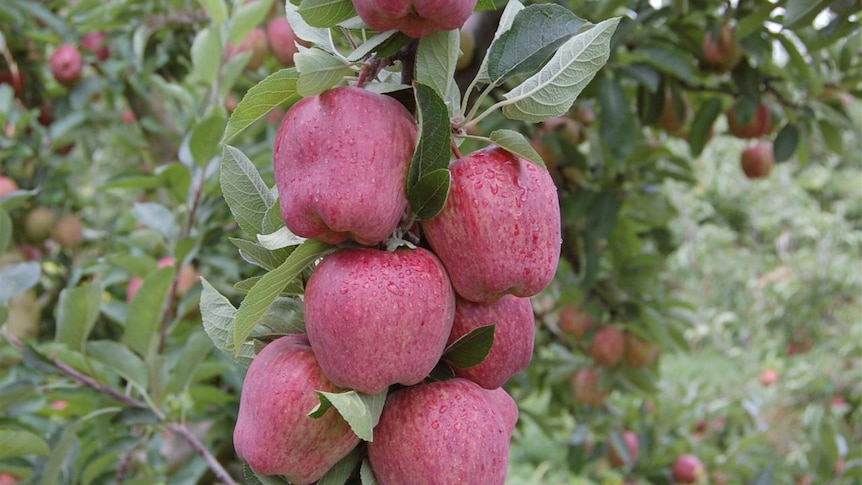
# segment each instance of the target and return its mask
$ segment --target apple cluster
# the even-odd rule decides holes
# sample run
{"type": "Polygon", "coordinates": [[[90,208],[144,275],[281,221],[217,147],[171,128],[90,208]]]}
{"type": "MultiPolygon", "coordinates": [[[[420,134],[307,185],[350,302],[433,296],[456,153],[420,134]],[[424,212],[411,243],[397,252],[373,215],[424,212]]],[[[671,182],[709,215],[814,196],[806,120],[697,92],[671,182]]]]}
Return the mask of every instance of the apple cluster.
{"type": "Polygon", "coordinates": [[[528,365],[532,355],[535,323],[530,298],[548,286],[557,267],[561,243],[560,210],[555,186],[546,170],[495,145],[463,156],[449,165],[451,184],[446,204],[437,216],[414,224],[407,198],[407,178],[419,134],[415,119],[396,99],[354,86],[344,86],[299,101],[288,110],[278,130],[274,150],[274,174],[285,227],[298,236],[315,239],[338,246],[314,268],[304,290],[305,335],[282,336],[265,347],[251,363],[244,385],[235,433],[236,452],[258,474],[283,476],[297,485],[315,482],[360,442],[340,415],[330,411],[318,420],[306,416],[317,403],[316,391],[337,392],[352,390],[365,394],[389,393],[366,454],[379,483],[504,483],[509,443],[518,415],[517,405],[501,385],[528,365]],[[494,324],[494,339],[486,358],[477,365],[461,369],[443,355],[448,347],[474,330],[494,324]],[[451,368],[454,378],[429,378],[441,361],[451,368]],[[406,232],[413,244],[396,237],[406,232]]]}

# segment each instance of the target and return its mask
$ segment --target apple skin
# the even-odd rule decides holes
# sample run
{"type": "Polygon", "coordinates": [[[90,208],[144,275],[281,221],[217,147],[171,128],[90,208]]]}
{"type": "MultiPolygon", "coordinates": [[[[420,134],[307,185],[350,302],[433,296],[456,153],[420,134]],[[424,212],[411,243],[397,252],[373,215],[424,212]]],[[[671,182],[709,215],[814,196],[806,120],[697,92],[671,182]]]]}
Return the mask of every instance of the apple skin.
{"type": "Polygon", "coordinates": [[[576,305],[568,304],[561,309],[559,316],[558,326],[561,332],[571,335],[577,339],[583,338],[587,331],[594,323],[584,308],[576,305]]]}
{"type": "Polygon", "coordinates": [[[607,392],[598,390],[598,371],[595,369],[579,369],[569,380],[572,396],[575,401],[597,407],[602,406],[607,396],[607,392]]]}
{"type": "Polygon", "coordinates": [[[41,243],[50,236],[51,232],[54,227],[56,220],[54,213],[49,209],[45,207],[36,207],[28,212],[25,217],[23,223],[24,227],[24,231],[30,241],[37,243],[41,243]]]}
{"type": "Polygon", "coordinates": [[[632,431],[626,431],[622,433],[621,437],[627,449],[629,461],[627,463],[616,451],[612,444],[610,447],[610,460],[614,467],[621,467],[625,465],[634,463],[637,460],[639,452],[639,439],[637,434],[632,431]]]}
{"type": "Polygon", "coordinates": [[[733,136],[743,139],[751,139],[758,138],[768,133],[770,129],[771,119],[771,114],[767,106],[761,103],[756,106],[753,114],[746,124],[743,125],[736,117],[736,111],[733,106],[725,112],[729,131],[733,136]]]}
{"type": "Polygon", "coordinates": [[[58,47],[53,53],[50,58],[50,65],[51,71],[54,77],[60,84],[68,87],[73,85],[79,80],[83,66],[83,59],[79,50],[73,45],[65,44],[58,47]]]}
{"type": "Polygon", "coordinates": [[[9,177],[4,176],[0,175],[0,197],[3,197],[9,194],[18,190],[19,188],[15,180],[9,177]]]}
{"type": "Polygon", "coordinates": [[[233,437],[237,455],[257,473],[265,475],[282,475],[292,483],[303,485],[312,483],[319,479],[336,463],[358,445],[359,439],[339,414],[331,410],[315,420],[306,415],[319,403],[316,391],[333,392],[342,391],[325,377],[305,336],[296,334],[282,337],[270,343],[252,360],[243,384],[238,415],[233,437]]]}
{"type": "Polygon", "coordinates": [[[750,179],[760,179],[768,177],[775,165],[775,160],[773,144],[767,141],[760,141],[744,149],[740,158],[741,167],[745,175],[750,179]]]}
{"type": "Polygon", "coordinates": [[[281,213],[287,228],[296,235],[335,244],[351,239],[366,246],[383,241],[396,229],[407,206],[406,180],[417,138],[417,128],[412,116],[401,104],[389,97],[354,87],[340,87],[299,101],[288,110],[278,130],[274,150],[274,175],[280,198],[281,213]]]}
{"type": "Polygon", "coordinates": [[[447,346],[476,328],[487,325],[496,324],[493,344],[485,360],[479,364],[464,370],[453,365],[453,370],[457,376],[469,379],[486,389],[495,389],[500,387],[512,376],[525,369],[531,360],[534,344],[535,322],[531,303],[529,299],[506,295],[498,301],[487,305],[480,304],[457,298],[456,302],[454,322],[447,346]]]}
{"type": "Polygon", "coordinates": [[[489,391],[466,379],[456,378],[401,389],[389,395],[379,422],[374,431],[374,441],[367,444],[371,467],[380,485],[471,484],[502,485],[505,481],[512,428],[511,410],[516,408],[511,398],[501,390],[489,391]],[[501,402],[510,402],[501,407],[501,402]]]}
{"type": "Polygon", "coordinates": [[[688,484],[696,482],[706,475],[706,469],[702,462],[695,455],[689,454],[684,454],[677,458],[672,465],[672,473],[673,477],[676,482],[688,484]]]}
{"type": "Polygon", "coordinates": [[[8,84],[12,87],[14,92],[16,96],[20,98],[23,94],[24,90],[24,75],[19,69],[16,75],[11,72],[0,72],[0,84],[8,84]]]}
{"type": "Polygon", "coordinates": [[[463,25],[472,12],[476,4],[476,0],[353,0],[353,4],[362,20],[372,28],[379,31],[398,30],[407,35],[414,38],[420,38],[436,31],[457,29],[463,25]]]}
{"type": "Polygon", "coordinates": [[[653,344],[640,339],[629,333],[624,334],[624,361],[627,366],[633,368],[642,368],[651,364],[655,359],[658,353],[658,348],[653,344]]]}
{"type": "Polygon", "coordinates": [[[82,48],[93,53],[99,61],[104,61],[110,56],[110,51],[106,41],[106,36],[103,32],[97,31],[86,33],[81,39],[80,44],[82,48]]]}
{"type": "Polygon", "coordinates": [[[536,295],[550,283],[558,266],[561,244],[560,208],[556,188],[551,177],[547,171],[498,147],[493,146],[470,154],[450,164],[451,183],[449,196],[443,209],[438,215],[422,224],[427,241],[446,267],[456,291],[462,298],[479,303],[492,303],[508,293],[522,298],[536,295]]]}
{"type": "Polygon", "coordinates": [[[83,241],[83,228],[81,220],[76,214],[65,214],[57,222],[52,233],[52,239],[62,247],[68,249],[74,249],[80,246],[83,241]]]}
{"type": "Polygon", "coordinates": [[[289,67],[294,65],[294,56],[297,52],[296,40],[297,40],[292,28],[286,18],[282,17],[278,17],[270,21],[267,25],[266,30],[266,34],[269,46],[275,58],[284,66],[289,67]]]}
{"type": "Polygon", "coordinates": [[[760,381],[763,386],[767,387],[773,384],[778,380],[779,376],[777,372],[773,369],[768,369],[763,371],[760,377],[760,381]]]}
{"type": "Polygon", "coordinates": [[[676,101],[675,101],[672,90],[668,88],[665,91],[663,100],[662,111],[656,120],[655,125],[670,134],[675,135],[681,133],[689,117],[690,105],[686,96],[684,93],[680,93],[676,101]]]}
{"type": "Polygon", "coordinates": [[[625,346],[625,339],[623,333],[616,327],[612,325],[608,325],[603,327],[597,331],[587,351],[588,353],[598,365],[611,367],[619,363],[623,358],[625,346]]]}
{"type": "Polygon", "coordinates": [[[741,49],[736,39],[735,30],[730,25],[724,24],[718,27],[717,39],[710,30],[705,34],[703,42],[703,58],[706,65],[721,72],[731,71],[739,64],[743,57],[741,49]]]}
{"type": "Polygon", "coordinates": [[[384,251],[369,248],[342,249],[326,257],[309,278],[305,294],[305,321],[308,337],[326,376],[336,385],[369,394],[378,394],[392,384],[413,385],[423,380],[433,369],[441,357],[451,330],[455,311],[455,296],[442,264],[431,252],[421,248],[384,251]]]}
{"type": "Polygon", "coordinates": [[[228,59],[244,52],[251,52],[251,56],[245,66],[249,69],[257,69],[262,65],[269,51],[266,32],[261,28],[255,26],[242,40],[238,47],[232,44],[228,44],[225,51],[228,59]]]}

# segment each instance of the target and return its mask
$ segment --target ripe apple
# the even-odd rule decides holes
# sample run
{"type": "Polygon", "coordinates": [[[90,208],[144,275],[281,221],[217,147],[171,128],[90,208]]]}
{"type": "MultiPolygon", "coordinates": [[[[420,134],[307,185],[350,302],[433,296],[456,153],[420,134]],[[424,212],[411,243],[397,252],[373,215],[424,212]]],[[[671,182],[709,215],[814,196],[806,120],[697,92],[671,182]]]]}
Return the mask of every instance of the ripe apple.
{"type": "Polygon", "coordinates": [[[594,323],[584,308],[571,304],[566,304],[561,310],[559,314],[559,321],[558,326],[561,332],[573,336],[578,339],[583,338],[586,332],[594,323]]]}
{"type": "Polygon", "coordinates": [[[28,212],[25,216],[23,223],[25,233],[28,239],[35,243],[41,243],[50,236],[51,232],[55,225],[56,219],[54,213],[49,209],[45,207],[36,207],[28,212]]]}
{"type": "Polygon", "coordinates": [[[726,72],[732,70],[738,65],[742,58],[742,51],[735,37],[735,30],[730,25],[724,24],[717,28],[717,31],[709,31],[705,34],[703,42],[703,58],[707,66],[722,72],[726,72]]]}
{"type": "Polygon", "coordinates": [[[655,359],[658,353],[658,348],[653,344],[640,339],[629,333],[625,333],[624,338],[624,360],[627,366],[634,368],[641,368],[650,365],[655,359]]]}
{"type": "Polygon", "coordinates": [[[624,460],[617,451],[613,444],[609,445],[610,451],[610,460],[614,467],[621,467],[625,465],[629,465],[633,463],[637,460],[639,452],[639,439],[637,434],[632,431],[624,431],[621,437],[628,453],[628,460],[624,460]]]}
{"type": "Polygon", "coordinates": [[[226,51],[227,58],[231,58],[243,52],[251,52],[251,56],[246,65],[247,69],[257,69],[262,65],[269,51],[266,32],[262,28],[256,27],[249,32],[242,40],[238,47],[232,44],[228,44],[226,51]]]}
{"type": "Polygon", "coordinates": [[[12,87],[14,92],[16,96],[20,98],[23,94],[24,88],[24,77],[23,72],[19,69],[16,75],[11,72],[0,72],[0,84],[8,84],[12,87]]]}
{"type": "Polygon", "coordinates": [[[53,53],[50,58],[50,65],[51,71],[55,79],[61,84],[68,87],[73,85],[79,80],[83,66],[83,60],[80,51],[73,45],[65,44],[58,47],[53,53]]]}
{"type": "Polygon", "coordinates": [[[82,48],[93,53],[99,61],[104,61],[109,57],[110,51],[106,41],[106,36],[103,32],[97,31],[86,33],[81,39],[80,44],[82,48]]]}
{"type": "Polygon", "coordinates": [[[83,229],[81,220],[77,215],[71,214],[66,214],[59,219],[52,233],[52,239],[58,243],[62,247],[68,249],[74,249],[81,245],[83,241],[83,229]]]}
{"type": "Polygon", "coordinates": [[[353,4],[362,20],[370,27],[379,31],[398,30],[411,37],[418,38],[423,37],[435,31],[457,29],[463,25],[472,12],[476,4],[476,0],[353,0],[353,4]]]}
{"type": "Polygon", "coordinates": [[[18,483],[18,478],[14,475],[5,472],[0,474],[0,485],[13,485],[18,483]]]}
{"type": "Polygon", "coordinates": [[[675,481],[681,483],[695,483],[701,481],[706,475],[706,469],[702,462],[695,455],[689,454],[684,454],[676,459],[672,466],[672,474],[675,481]]]}
{"type": "Polygon", "coordinates": [[[294,56],[297,52],[296,37],[291,26],[285,17],[279,17],[270,21],[266,28],[266,34],[269,46],[278,62],[284,66],[289,67],[294,65],[294,56]]]}
{"type": "Polygon", "coordinates": [[[763,371],[760,377],[760,381],[763,386],[767,387],[771,385],[777,381],[779,377],[778,373],[773,369],[768,369],[763,371]]]}
{"type": "Polygon", "coordinates": [[[623,357],[625,346],[625,340],[622,331],[612,325],[607,325],[598,330],[595,334],[593,340],[587,350],[588,353],[598,365],[607,366],[613,366],[620,362],[623,357]]]}
{"type": "Polygon", "coordinates": [[[745,175],[750,179],[757,179],[766,178],[771,172],[775,164],[775,158],[772,142],[766,141],[758,141],[743,150],[740,160],[742,169],[745,175]]]}
{"type": "Polygon", "coordinates": [[[341,391],[325,377],[305,336],[296,334],[282,337],[270,343],[252,360],[243,384],[234,435],[234,445],[238,456],[257,473],[265,475],[282,475],[292,483],[303,485],[315,482],[358,444],[359,439],[340,415],[332,410],[317,419],[308,418],[307,413],[319,403],[316,391],[335,392],[341,391]]]}
{"type": "Polygon", "coordinates": [[[728,109],[725,113],[727,120],[729,132],[737,138],[746,139],[758,138],[768,133],[770,129],[771,118],[771,114],[768,108],[765,104],[761,103],[756,106],[751,118],[744,124],[737,117],[735,106],[728,109]]]}
{"type": "Polygon", "coordinates": [[[561,242],[560,208],[555,185],[547,171],[498,147],[493,146],[472,153],[452,163],[449,167],[452,179],[449,196],[443,209],[435,218],[423,222],[424,233],[430,245],[446,267],[457,293],[467,300],[488,304],[508,294],[527,298],[539,293],[551,282],[559,261],[561,242]]]}
{"type": "Polygon", "coordinates": [[[487,389],[495,389],[500,387],[512,376],[525,369],[531,360],[534,342],[535,322],[531,303],[529,299],[506,295],[492,304],[480,304],[457,298],[454,321],[447,345],[449,345],[478,327],[495,324],[494,340],[490,351],[483,362],[467,369],[463,369],[452,366],[456,375],[469,379],[487,389]]]}
{"type": "Polygon", "coordinates": [[[372,469],[380,485],[469,484],[502,485],[505,481],[508,462],[508,452],[512,429],[511,409],[517,410],[512,399],[501,390],[489,391],[466,379],[455,378],[401,389],[389,395],[378,424],[374,431],[374,441],[368,444],[368,453],[372,469]],[[501,400],[510,402],[501,406],[501,400]]]}
{"type": "Polygon", "coordinates": [[[309,339],[325,375],[336,385],[369,394],[377,394],[393,384],[414,385],[423,380],[433,369],[441,357],[451,330],[455,311],[455,296],[442,263],[429,251],[421,248],[384,251],[368,248],[343,249],[326,257],[309,278],[305,294],[305,323],[309,339]]]}
{"type": "Polygon", "coordinates": [[[377,244],[387,238],[397,227],[407,206],[406,180],[417,137],[417,128],[412,116],[403,106],[392,98],[355,87],[340,87],[299,101],[288,110],[278,130],[274,150],[274,175],[280,198],[281,213],[288,229],[296,235],[335,244],[351,239],[365,245],[377,244]]]}
{"type": "Polygon", "coordinates": [[[127,109],[122,110],[121,115],[121,120],[123,124],[130,125],[136,123],[136,116],[132,110],[127,108],[127,109]]]}
{"type": "Polygon", "coordinates": [[[9,194],[18,190],[19,188],[15,180],[11,178],[6,176],[0,175],[0,197],[3,197],[9,194]]]}
{"type": "Polygon", "coordinates": [[[670,88],[666,88],[663,99],[662,110],[655,122],[655,126],[662,129],[669,134],[677,134],[681,133],[688,119],[690,107],[687,97],[684,92],[680,92],[678,97],[674,97],[673,92],[670,88]]]}
{"type": "Polygon", "coordinates": [[[580,369],[571,377],[569,383],[574,401],[597,407],[602,406],[607,396],[607,392],[598,390],[598,371],[595,369],[580,369]]]}

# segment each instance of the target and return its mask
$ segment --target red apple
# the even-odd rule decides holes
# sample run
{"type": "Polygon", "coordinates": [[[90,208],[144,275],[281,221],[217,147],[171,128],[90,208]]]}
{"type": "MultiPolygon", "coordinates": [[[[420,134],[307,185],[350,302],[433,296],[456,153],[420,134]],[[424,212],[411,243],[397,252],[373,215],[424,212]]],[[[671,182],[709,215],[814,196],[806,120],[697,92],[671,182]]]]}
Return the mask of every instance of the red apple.
{"type": "Polygon", "coordinates": [[[597,407],[602,406],[607,396],[607,392],[598,390],[598,379],[599,377],[597,369],[581,369],[571,377],[569,383],[574,401],[597,407]]]}
{"type": "Polygon", "coordinates": [[[760,377],[760,381],[763,386],[767,387],[773,384],[778,380],[779,376],[777,372],[773,369],[768,369],[763,371],[760,377]]]}
{"type": "Polygon", "coordinates": [[[262,28],[256,27],[246,35],[236,48],[231,43],[227,46],[226,51],[227,57],[230,58],[244,52],[251,52],[251,57],[245,66],[249,69],[256,69],[260,67],[268,54],[269,48],[267,42],[267,36],[265,32],[262,28]]]}
{"type": "Polygon", "coordinates": [[[16,75],[11,72],[0,72],[0,84],[9,84],[12,88],[16,96],[20,98],[23,94],[24,90],[24,77],[23,72],[19,69],[16,75]]]}
{"type": "Polygon", "coordinates": [[[398,30],[411,37],[419,38],[436,31],[457,29],[463,25],[472,12],[476,4],[476,0],[353,0],[354,5],[360,17],[368,26],[379,31],[398,30]]]}
{"type": "Polygon", "coordinates": [[[15,180],[11,178],[6,176],[0,175],[0,197],[3,197],[9,194],[18,190],[19,188],[15,180]]]}
{"type": "Polygon", "coordinates": [[[495,389],[500,387],[512,376],[525,369],[531,360],[534,341],[535,321],[530,300],[507,295],[496,302],[487,305],[470,302],[461,298],[457,298],[453,325],[447,346],[478,327],[495,324],[494,340],[490,352],[482,363],[466,369],[461,369],[453,366],[456,375],[467,378],[487,389],[495,389]]]}
{"type": "Polygon", "coordinates": [[[684,93],[680,92],[678,97],[675,98],[671,89],[667,88],[664,93],[662,110],[655,122],[655,126],[659,127],[669,134],[677,134],[681,133],[689,117],[690,105],[684,93]]]}
{"type": "Polygon", "coordinates": [[[706,469],[702,462],[694,455],[688,453],[677,458],[672,467],[672,474],[675,481],[681,483],[695,483],[702,480],[706,475],[706,469]]]}
{"type": "Polygon", "coordinates": [[[134,113],[131,109],[124,109],[121,113],[121,119],[122,123],[129,125],[136,123],[136,117],[134,113]]]}
{"type": "Polygon", "coordinates": [[[621,436],[623,442],[626,448],[628,455],[628,459],[624,459],[618,452],[611,442],[610,449],[610,462],[616,467],[621,467],[625,465],[630,465],[637,460],[639,452],[639,439],[637,434],[632,431],[625,431],[621,436]]]}
{"type": "Polygon", "coordinates": [[[405,184],[417,137],[417,128],[411,115],[401,104],[389,97],[354,87],[341,87],[299,101],[289,109],[278,130],[274,150],[274,175],[280,197],[281,211],[286,227],[296,235],[335,244],[351,239],[368,246],[383,241],[396,229],[407,206],[405,184]]]}
{"type": "Polygon", "coordinates": [[[623,357],[625,345],[625,340],[622,332],[616,327],[612,325],[608,325],[603,327],[597,331],[588,349],[588,353],[598,365],[607,366],[613,366],[620,362],[623,357]]]}
{"type": "Polygon", "coordinates": [[[658,348],[653,344],[640,339],[629,333],[625,333],[624,338],[624,360],[627,366],[634,368],[641,368],[650,365],[655,359],[658,353],[658,348]]]}
{"type": "Polygon", "coordinates": [[[14,475],[5,472],[0,474],[0,485],[13,485],[18,483],[18,478],[14,475]]]}
{"type": "Polygon", "coordinates": [[[50,66],[52,74],[59,83],[65,86],[70,86],[74,84],[79,80],[83,66],[83,60],[80,51],[74,46],[66,44],[58,47],[51,56],[50,61],[50,66]]]}
{"type": "Polygon", "coordinates": [[[466,379],[455,378],[401,389],[388,396],[379,423],[374,431],[374,441],[368,444],[368,453],[371,467],[380,485],[472,484],[501,485],[505,482],[512,425],[511,410],[516,409],[511,399],[503,390],[489,391],[466,379]],[[510,402],[501,407],[501,400],[510,402]]]}
{"type": "Polygon", "coordinates": [[[102,32],[94,31],[86,34],[81,38],[80,44],[82,48],[93,53],[99,61],[104,61],[108,58],[110,53],[108,45],[107,46],[106,35],[102,32]]]}
{"type": "Polygon", "coordinates": [[[257,473],[265,475],[281,475],[292,483],[304,485],[317,481],[337,462],[351,451],[358,444],[359,439],[340,415],[333,410],[314,420],[306,415],[318,404],[317,391],[340,392],[323,374],[305,336],[296,334],[282,337],[270,343],[253,359],[243,383],[237,420],[233,436],[237,455],[257,473]]]}
{"type": "Polygon", "coordinates": [[[328,256],[313,272],[306,286],[305,299],[305,323],[309,339],[325,375],[336,385],[375,395],[393,384],[414,385],[423,380],[433,369],[441,357],[451,330],[455,311],[455,296],[443,266],[431,252],[421,248],[384,251],[367,248],[343,249],[328,256]]]}
{"type": "Polygon", "coordinates": [[[736,106],[732,107],[725,112],[728,124],[729,132],[737,138],[746,139],[758,138],[768,133],[770,129],[771,115],[768,107],[764,104],[760,103],[756,107],[751,117],[743,125],[741,120],[737,119],[736,106]]]}
{"type": "Polygon", "coordinates": [[[578,339],[582,339],[587,330],[592,326],[593,322],[586,310],[579,306],[570,304],[565,306],[560,310],[558,327],[562,332],[573,336],[578,339]]]}
{"type": "Polygon", "coordinates": [[[775,157],[772,143],[768,141],[759,141],[744,149],[741,155],[740,161],[743,172],[750,179],[757,179],[766,178],[771,172],[775,164],[775,157]]]}
{"type": "Polygon", "coordinates": [[[298,50],[296,44],[297,39],[292,28],[286,18],[282,17],[278,17],[270,21],[266,28],[266,34],[269,46],[278,62],[283,65],[289,67],[294,65],[294,56],[298,50]]]}
{"type": "Polygon", "coordinates": [[[507,294],[528,298],[542,291],[552,280],[559,260],[561,244],[560,208],[555,185],[547,171],[498,147],[490,147],[472,153],[452,163],[449,167],[452,179],[449,196],[443,209],[435,218],[423,222],[424,233],[430,245],[446,267],[457,294],[468,300],[488,304],[507,294]]]}
{"type": "Polygon", "coordinates": [[[709,31],[705,34],[703,42],[703,58],[707,66],[724,72],[732,70],[738,65],[742,58],[742,52],[735,36],[735,30],[729,25],[725,24],[718,27],[716,31],[709,31]]]}

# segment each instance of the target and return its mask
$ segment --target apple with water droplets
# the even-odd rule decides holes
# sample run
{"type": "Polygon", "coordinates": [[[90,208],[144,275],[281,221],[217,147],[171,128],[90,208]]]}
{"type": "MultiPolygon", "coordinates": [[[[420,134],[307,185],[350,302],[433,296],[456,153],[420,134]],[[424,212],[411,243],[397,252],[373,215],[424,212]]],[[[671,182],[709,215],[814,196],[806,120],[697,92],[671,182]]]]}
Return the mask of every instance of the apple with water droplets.
{"type": "Polygon", "coordinates": [[[457,29],[463,25],[472,12],[476,4],[476,0],[353,0],[353,4],[362,20],[372,28],[379,31],[398,30],[411,37],[420,38],[433,32],[457,29]]]}
{"type": "Polygon", "coordinates": [[[552,280],[559,261],[561,244],[560,208],[556,189],[548,171],[501,148],[494,146],[471,153],[450,164],[451,182],[449,196],[443,209],[438,215],[422,224],[427,241],[446,267],[456,291],[462,297],[473,302],[492,303],[508,293],[522,298],[532,296],[543,290],[552,280]]]}

